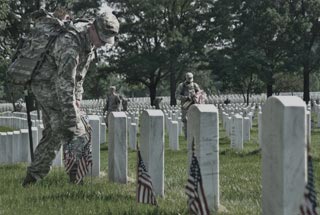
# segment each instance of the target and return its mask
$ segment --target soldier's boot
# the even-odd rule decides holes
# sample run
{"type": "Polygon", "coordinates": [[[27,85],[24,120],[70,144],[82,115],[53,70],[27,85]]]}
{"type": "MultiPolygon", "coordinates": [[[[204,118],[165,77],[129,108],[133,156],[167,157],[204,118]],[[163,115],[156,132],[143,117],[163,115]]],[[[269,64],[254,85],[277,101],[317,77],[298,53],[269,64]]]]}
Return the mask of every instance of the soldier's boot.
{"type": "Polygon", "coordinates": [[[27,173],[27,174],[22,184],[23,187],[27,187],[32,185],[36,183],[37,181],[37,179],[33,177],[30,173],[27,173]]]}

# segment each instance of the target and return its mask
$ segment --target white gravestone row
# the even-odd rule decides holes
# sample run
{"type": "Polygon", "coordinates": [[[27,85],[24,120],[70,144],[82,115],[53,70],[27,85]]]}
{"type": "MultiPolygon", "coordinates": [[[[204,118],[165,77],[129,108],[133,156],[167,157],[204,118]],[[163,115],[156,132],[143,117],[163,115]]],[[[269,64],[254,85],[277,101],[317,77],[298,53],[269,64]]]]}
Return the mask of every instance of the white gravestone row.
{"type": "Polygon", "coordinates": [[[0,113],[3,112],[10,111],[10,112],[14,110],[13,105],[10,103],[0,103],[0,113]]]}
{"type": "Polygon", "coordinates": [[[222,125],[225,130],[227,135],[230,139],[231,140],[230,147],[238,150],[242,150],[243,148],[243,143],[250,140],[250,131],[252,127],[252,122],[255,110],[255,105],[251,106],[247,106],[243,104],[239,106],[233,104],[233,105],[229,107],[229,105],[222,105],[220,108],[220,114],[222,121],[222,125]]]}
{"type": "MultiPolygon", "coordinates": [[[[263,214],[287,215],[295,214],[302,200],[306,178],[306,155],[307,131],[306,108],[304,103],[301,99],[293,97],[270,97],[263,108],[261,123],[263,129],[261,133],[262,159],[262,192],[263,214]]],[[[193,105],[188,112],[188,154],[190,166],[192,141],[195,143],[195,154],[199,160],[205,193],[210,210],[216,211],[219,206],[219,116],[217,108],[212,105],[193,105]]],[[[147,110],[142,112],[141,122],[140,151],[153,182],[156,195],[164,196],[164,113],[159,110],[147,110]]],[[[113,112],[110,117],[109,150],[109,179],[121,183],[127,183],[127,116],[122,112],[113,112]]],[[[6,134],[1,133],[1,146],[7,151],[16,150],[20,153],[12,143],[15,134],[11,131],[6,134]]],[[[100,118],[96,116],[89,116],[90,123],[96,133],[92,136],[100,138],[100,118]]],[[[237,127],[243,126],[243,119],[240,114],[235,114],[232,120],[237,127]]],[[[94,140],[93,158],[99,154],[100,140],[94,140]]],[[[98,177],[100,169],[100,157],[93,161],[99,165],[93,167],[98,177]]],[[[11,160],[16,159],[11,152],[5,158],[11,160]]],[[[223,114],[227,126],[230,117],[223,114]]],[[[236,134],[240,136],[244,134],[240,130],[236,134]]],[[[0,150],[2,155],[4,151],[0,150]]]]}
{"type": "MultiPolygon", "coordinates": [[[[0,116],[0,126],[7,126],[15,130],[12,132],[1,132],[0,150],[2,155],[0,159],[0,163],[10,164],[20,162],[30,162],[30,156],[29,141],[27,120],[26,119],[8,115],[13,115],[13,113],[8,114],[4,114],[7,116],[0,116]]],[[[35,147],[38,143],[38,127],[32,127],[33,136],[33,140],[35,147]]],[[[33,119],[33,125],[35,125],[35,121],[33,119]]]]}
{"type": "MultiPolygon", "coordinates": [[[[4,126],[9,127],[16,131],[10,132],[1,132],[0,151],[1,154],[0,163],[12,164],[18,162],[31,162],[29,139],[28,125],[27,121],[24,117],[27,115],[23,113],[6,113],[0,116],[0,126],[4,126]]],[[[96,127],[92,138],[93,140],[93,153],[97,155],[92,156],[98,160],[99,160],[100,152],[100,146],[97,150],[96,142],[100,144],[100,140],[105,141],[106,136],[105,132],[101,132],[97,133],[96,129],[105,130],[105,125],[106,124],[102,123],[96,127]],[[100,137],[100,133],[102,134],[100,137]]],[[[32,132],[33,144],[33,149],[35,149],[39,142],[42,137],[43,124],[41,120],[32,120],[33,127],[31,128],[32,132]]],[[[61,149],[56,152],[56,157],[53,162],[53,166],[63,166],[62,157],[62,146],[61,149]]],[[[93,173],[97,174],[98,170],[94,169],[93,173]]],[[[96,167],[100,170],[100,164],[96,167]]],[[[33,114],[35,118],[37,116],[33,114]]]]}

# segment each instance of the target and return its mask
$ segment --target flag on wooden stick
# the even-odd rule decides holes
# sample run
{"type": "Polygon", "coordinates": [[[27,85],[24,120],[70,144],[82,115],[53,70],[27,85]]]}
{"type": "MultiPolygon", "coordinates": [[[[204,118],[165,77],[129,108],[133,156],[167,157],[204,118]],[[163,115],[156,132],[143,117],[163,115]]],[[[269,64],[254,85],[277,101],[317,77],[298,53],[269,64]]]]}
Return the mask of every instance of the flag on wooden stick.
{"type": "Polygon", "coordinates": [[[318,215],[317,210],[317,201],[315,188],[314,183],[313,166],[312,161],[312,157],[310,153],[308,153],[308,161],[307,166],[308,164],[307,171],[308,176],[307,183],[305,189],[303,202],[300,206],[300,215],[318,215]]]}
{"type": "Polygon", "coordinates": [[[137,145],[138,160],[138,164],[137,171],[138,169],[137,176],[138,187],[137,190],[137,202],[142,203],[157,205],[157,203],[154,192],[153,191],[152,181],[150,176],[147,171],[141,156],[140,150],[138,146],[137,145]]]}
{"type": "Polygon", "coordinates": [[[210,213],[207,202],[203,186],[202,181],[201,173],[199,164],[194,152],[194,141],[193,139],[192,148],[192,157],[188,181],[186,187],[186,193],[188,197],[188,207],[191,214],[202,215],[209,215],[210,213]]]}

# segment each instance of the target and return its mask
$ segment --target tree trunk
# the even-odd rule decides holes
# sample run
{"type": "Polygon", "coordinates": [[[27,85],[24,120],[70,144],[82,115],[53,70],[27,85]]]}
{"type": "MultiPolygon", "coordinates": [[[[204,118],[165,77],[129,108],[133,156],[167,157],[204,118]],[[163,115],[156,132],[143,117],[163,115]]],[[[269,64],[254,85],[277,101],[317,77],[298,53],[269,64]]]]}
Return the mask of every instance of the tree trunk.
{"type": "Polygon", "coordinates": [[[176,86],[177,81],[176,80],[176,74],[174,69],[172,60],[170,60],[170,68],[169,66],[170,74],[170,104],[171,106],[175,106],[177,103],[175,96],[176,86]]]}
{"type": "Polygon", "coordinates": [[[245,93],[242,93],[244,104],[246,102],[246,98],[245,93]]]}
{"type": "Polygon", "coordinates": [[[304,82],[303,89],[304,93],[303,95],[303,99],[306,103],[307,104],[309,103],[310,99],[310,88],[309,90],[310,85],[309,74],[310,76],[310,71],[307,65],[304,65],[303,70],[304,82]]]}
{"type": "Polygon", "coordinates": [[[149,88],[150,96],[150,100],[151,106],[155,106],[156,91],[156,86],[155,84],[151,84],[149,88]]]}
{"type": "Polygon", "coordinates": [[[267,83],[267,97],[268,97],[272,96],[273,92],[273,85],[271,83],[267,83]]]}

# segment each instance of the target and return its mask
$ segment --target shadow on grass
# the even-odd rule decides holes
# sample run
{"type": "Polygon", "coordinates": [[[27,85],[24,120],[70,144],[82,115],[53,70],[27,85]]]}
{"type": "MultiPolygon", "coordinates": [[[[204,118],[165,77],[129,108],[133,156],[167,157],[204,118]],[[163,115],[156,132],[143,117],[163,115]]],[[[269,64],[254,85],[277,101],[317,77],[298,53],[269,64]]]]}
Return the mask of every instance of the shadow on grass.
{"type": "Polygon", "coordinates": [[[219,138],[219,145],[230,145],[230,139],[226,136],[224,137],[219,138]]]}
{"type": "Polygon", "coordinates": [[[229,149],[222,150],[220,151],[220,155],[230,155],[234,156],[243,157],[257,155],[261,155],[261,148],[253,150],[253,151],[246,152],[244,151],[237,151],[233,149],[227,148],[229,149]]]}
{"type": "Polygon", "coordinates": [[[96,201],[96,200],[103,201],[123,202],[124,201],[135,201],[135,197],[134,196],[126,195],[115,193],[104,193],[97,191],[85,191],[80,189],[76,189],[71,191],[70,190],[66,190],[65,192],[61,191],[60,193],[44,193],[40,194],[40,193],[36,196],[31,196],[30,199],[33,202],[54,201],[69,200],[73,200],[77,201],[80,199],[84,199],[96,201]]]}
{"type": "Polygon", "coordinates": [[[100,145],[100,150],[103,151],[107,151],[108,149],[108,144],[105,143],[100,145]]]}

